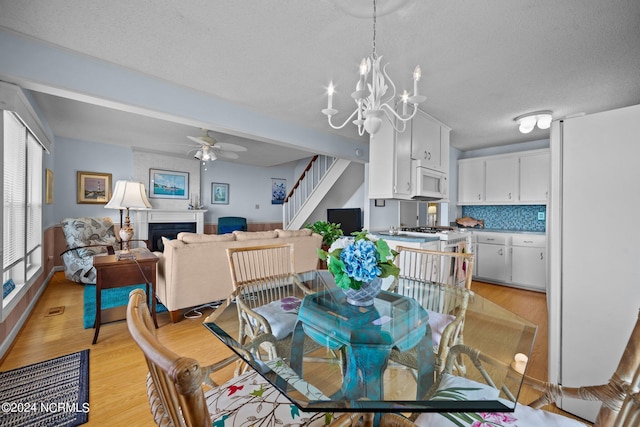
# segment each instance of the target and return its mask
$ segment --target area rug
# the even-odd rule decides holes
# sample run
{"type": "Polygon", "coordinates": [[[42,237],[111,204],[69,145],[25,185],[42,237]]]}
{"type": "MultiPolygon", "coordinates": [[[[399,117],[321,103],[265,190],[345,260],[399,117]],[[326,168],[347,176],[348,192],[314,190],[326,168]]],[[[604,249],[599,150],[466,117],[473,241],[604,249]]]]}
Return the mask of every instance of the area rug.
{"type": "Polygon", "coordinates": [[[16,427],[29,426],[64,426],[73,427],[88,422],[89,406],[89,349],[4,372],[0,372],[0,425],[16,427]]]}
{"type": "MultiPolygon", "coordinates": [[[[125,306],[128,304],[129,294],[132,290],[138,288],[145,289],[145,284],[117,288],[103,289],[101,292],[101,305],[103,310],[106,309],[121,306],[125,306]]],[[[83,321],[84,329],[93,328],[95,321],[96,312],[95,285],[84,285],[84,312],[83,321]]],[[[157,313],[168,311],[164,305],[157,303],[156,308],[157,313]]]]}

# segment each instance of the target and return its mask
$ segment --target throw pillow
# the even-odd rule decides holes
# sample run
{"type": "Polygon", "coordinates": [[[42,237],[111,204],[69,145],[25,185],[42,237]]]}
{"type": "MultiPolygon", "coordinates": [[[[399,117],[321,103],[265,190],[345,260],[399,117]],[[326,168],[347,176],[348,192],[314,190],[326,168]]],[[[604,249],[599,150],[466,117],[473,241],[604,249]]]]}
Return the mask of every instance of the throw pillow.
{"type": "Polygon", "coordinates": [[[432,342],[435,347],[439,346],[442,334],[447,325],[448,325],[455,320],[455,316],[447,314],[438,313],[427,309],[427,312],[429,317],[428,322],[432,332],[432,342]]]}
{"type": "Polygon", "coordinates": [[[238,241],[257,240],[274,239],[278,237],[277,231],[271,231],[249,232],[245,232],[236,230],[232,233],[238,241]]]}
{"type": "Polygon", "coordinates": [[[202,234],[194,233],[182,232],[178,234],[177,238],[185,243],[194,243],[217,242],[235,241],[235,236],[231,234],[213,235],[215,234],[202,234]]]}
{"type": "Polygon", "coordinates": [[[308,229],[294,230],[286,230],[276,229],[277,234],[279,238],[299,237],[310,236],[312,235],[312,230],[308,229]]]}
{"type": "Polygon", "coordinates": [[[272,330],[272,334],[279,340],[283,339],[293,332],[297,318],[298,310],[302,301],[295,297],[285,297],[254,309],[254,311],[264,317],[268,322],[272,330]]]}

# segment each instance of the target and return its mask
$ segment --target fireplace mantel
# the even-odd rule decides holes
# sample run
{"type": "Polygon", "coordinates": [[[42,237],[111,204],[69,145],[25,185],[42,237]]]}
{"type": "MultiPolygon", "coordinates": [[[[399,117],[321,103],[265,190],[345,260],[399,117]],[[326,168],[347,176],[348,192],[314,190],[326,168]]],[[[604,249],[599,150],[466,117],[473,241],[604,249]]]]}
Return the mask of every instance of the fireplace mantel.
{"type": "Polygon", "coordinates": [[[136,238],[145,240],[148,239],[148,227],[149,223],[157,223],[192,222],[196,223],[196,233],[204,233],[204,214],[207,210],[174,210],[152,209],[150,210],[140,210],[134,211],[135,215],[135,228],[136,238]]]}

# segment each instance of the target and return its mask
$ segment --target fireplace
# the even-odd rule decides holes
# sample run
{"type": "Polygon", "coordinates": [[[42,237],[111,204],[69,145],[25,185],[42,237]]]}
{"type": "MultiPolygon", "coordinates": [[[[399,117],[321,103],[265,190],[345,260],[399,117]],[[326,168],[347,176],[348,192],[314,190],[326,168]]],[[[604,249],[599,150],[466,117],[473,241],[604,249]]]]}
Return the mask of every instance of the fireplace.
{"type": "Polygon", "coordinates": [[[151,251],[163,251],[164,247],[161,237],[165,237],[171,239],[175,239],[180,232],[196,232],[196,222],[179,222],[177,223],[149,223],[148,228],[148,240],[151,242],[151,251]]]}

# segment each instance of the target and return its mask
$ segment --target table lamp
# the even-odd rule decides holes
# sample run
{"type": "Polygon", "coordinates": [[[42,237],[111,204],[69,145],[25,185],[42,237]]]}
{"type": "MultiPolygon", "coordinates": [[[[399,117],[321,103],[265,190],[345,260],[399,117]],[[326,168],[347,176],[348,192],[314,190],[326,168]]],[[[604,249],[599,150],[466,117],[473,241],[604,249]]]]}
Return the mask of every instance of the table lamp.
{"type": "Polygon", "coordinates": [[[122,219],[122,209],[126,210],[124,225],[121,222],[121,227],[119,233],[122,243],[122,251],[120,252],[119,259],[129,257],[131,253],[130,251],[129,242],[132,238],[134,234],[134,230],[131,225],[129,213],[130,209],[137,210],[152,209],[146,195],[144,184],[139,182],[125,181],[121,180],[116,182],[112,198],[105,206],[105,208],[114,209],[120,209],[122,219]]]}

